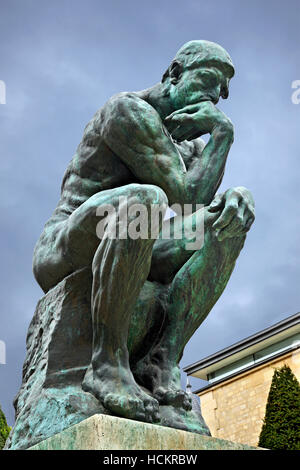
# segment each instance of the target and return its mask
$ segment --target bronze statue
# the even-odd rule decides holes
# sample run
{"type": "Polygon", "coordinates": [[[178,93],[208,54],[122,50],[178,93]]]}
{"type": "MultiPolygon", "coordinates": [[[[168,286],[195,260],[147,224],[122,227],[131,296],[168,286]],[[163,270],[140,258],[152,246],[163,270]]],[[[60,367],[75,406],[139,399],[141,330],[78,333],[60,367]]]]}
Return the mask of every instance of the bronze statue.
{"type": "MultiPolygon", "coordinates": [[[[222,47],[212,42],[195,40],[187,43],[179,50],[160,82],[151,88],[137,92],[126,92],[115,95],[98,111],[87,125],[81,142],[64,175],[59,203],[44,230],[35,248],[33,266],[36,279],[46,294],[68,276],[86,267],[92,272],[91,306],[93,341],[91,361],[82,381],[83,390],[93,395],[109,413],[152,423],[160,421],[160,407],[170,407],[168,425],[176,427],[177,415],[191,411],[191,397],[181,389],[179,364],[185,345],[206,317],[224,290],[254,218],[254,203],[250,192],[245,187],[236,187],[216,195],[223,177],[226,161],[233,139],[233,126],[229,118],[216,107],[220,97],[228,99],[229,83],[235,72],[230,56],[222,47]],[[111,237],[104,231],[100,239],[96,229],[99,222],[98,207],[110,205],[119,216],[124,208],[120,202],[125,200],[128,209],[136,203],[148,208],[155,206],[164,214],[168,206],[190,204],[192,209],[189,214],[171,219],[171,237],[141,238],[111,237]],[[204,243],[200,249],[186,249],[186,238],[176,236],[184,227],[193,232],[198,223],[204,225],[204,243]],[[211,134],[207,144],[200,138],[205,134],[211,134]],[[197,203],[204,206],[197,210],[197,203]]],[[[167,221],[160,220],[158,228],[162,231],[167,221]]],[[[129,216],[128,224],[135,218],[129,216]]]]}

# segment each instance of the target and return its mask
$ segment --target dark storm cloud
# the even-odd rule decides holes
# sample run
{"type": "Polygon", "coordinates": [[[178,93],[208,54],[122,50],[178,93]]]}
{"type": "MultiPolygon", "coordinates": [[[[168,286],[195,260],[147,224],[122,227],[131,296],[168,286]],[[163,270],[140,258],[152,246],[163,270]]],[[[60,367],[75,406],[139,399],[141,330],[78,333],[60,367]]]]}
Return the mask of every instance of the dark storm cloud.
{"type": "MultiPolygon", "coordinates": [[[[120,91],[143,89],[157,82],[180,46],[190,39],[207,39],[220,43],[230,52],[236,67],[236,75],[232,82],[229,101],[219,104],[235,124],[235,141],[230,154],[222,189],[239,185],[247,186],[253,191],[257,208],[257,218],[225,292],[202,326],[190,341],[181,363],[186,365],[274,323],[299,310],[299,218],[298,214],[299,136],[300,107],[291,103],[291,82],[300,78],[298,2],[260,1],[244,2],[229,0],[225,3],[214,0],[208,2],[171,0],[147,2],[95,1],[11,1],[2,2],[0,22],[0,79],[5,81],[7,88],[7,105],[0,105],[1,135],[0,143],[1,161],[0,175],[1,244],[2,250],[0,339],[7,343],[7,365],[0,365],[0,402],[11,424],[13,420],[12,398],[19,388],[24,357],[26,332],[37,301],[42,293],[33,278],[31,270],[32,250],[44,224],[57,203],[62,175],[79,142],[85,125],[97,109],[113,94],[120,91]]],[[[199,381],[193,380],[193,386],[198,387],[199,381]]]]}

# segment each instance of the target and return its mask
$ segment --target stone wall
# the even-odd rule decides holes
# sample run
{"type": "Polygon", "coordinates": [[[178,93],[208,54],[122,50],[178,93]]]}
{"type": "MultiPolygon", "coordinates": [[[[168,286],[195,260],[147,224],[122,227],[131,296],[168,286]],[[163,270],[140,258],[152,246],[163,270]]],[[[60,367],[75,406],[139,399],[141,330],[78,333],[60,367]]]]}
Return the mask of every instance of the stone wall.
{"type": "Polygon", "coordinates": [[[199,393],[201,404],[202,414],[211,432],[212,436],[236,442],[249,444],[250,445],[257,446],[265,412],[265,408],[273,374],[275,368],[281,367],[285,364],[289,366],[299,381],[300,379],[300,350],[298,349],[239,375],[233,378],[216,385],[208,390],[199,393]]]}

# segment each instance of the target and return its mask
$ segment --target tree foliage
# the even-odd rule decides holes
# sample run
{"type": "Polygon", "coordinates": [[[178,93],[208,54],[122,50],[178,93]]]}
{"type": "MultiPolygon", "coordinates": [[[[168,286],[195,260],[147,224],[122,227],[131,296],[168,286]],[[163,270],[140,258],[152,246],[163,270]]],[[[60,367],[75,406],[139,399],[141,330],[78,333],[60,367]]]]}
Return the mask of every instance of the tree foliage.
{"type": "Polygon", "coordinates": [[[300,384],[290,368],[285,364],[282,368],[275,369],[268,397],[265,416],[259,440],[259,446],[274,450],[300,450],[300,384]]]}
{"type": "Polygon", "coordinates": [[[7,424],[7,422],[4,414],[0,406],[0,450],[2,450],[4,446],[11,429],[7,424]]]}

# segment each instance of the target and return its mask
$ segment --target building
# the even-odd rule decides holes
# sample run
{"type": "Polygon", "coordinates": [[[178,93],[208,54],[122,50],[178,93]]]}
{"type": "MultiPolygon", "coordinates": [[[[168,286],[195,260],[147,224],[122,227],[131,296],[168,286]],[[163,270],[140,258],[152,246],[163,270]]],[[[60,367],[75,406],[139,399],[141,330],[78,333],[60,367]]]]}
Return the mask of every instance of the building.
{"type": "Polygon", "coordinates": [[[200,397],[202,414],[211,432],[212,436],[250,445],[257,445],[263,421],[269,391],[273,374],[275,368],[281,367],[285,364],[289,366],[299,381],[300,379],[300,312],[276,324],[253,335],[220,351],[184,368],[186,374],[208,381],[207,385],[194,392],[200,397]]]}

